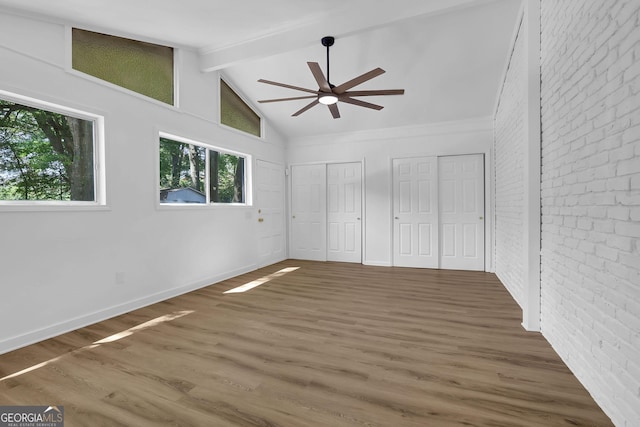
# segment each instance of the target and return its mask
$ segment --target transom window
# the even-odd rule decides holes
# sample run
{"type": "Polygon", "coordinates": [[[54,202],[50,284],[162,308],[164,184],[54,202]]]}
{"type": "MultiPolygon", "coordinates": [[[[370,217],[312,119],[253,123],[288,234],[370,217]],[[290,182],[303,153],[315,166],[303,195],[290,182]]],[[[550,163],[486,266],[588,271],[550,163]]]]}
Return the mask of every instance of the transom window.
{"type": "Polygon", "coordinates": [[[30,202],[46,203],[65,202],[79,203],[100,201],[98,180],[99,175],[96,171],[96,138],[99,120],[97,116],[92,116],[69,109],[6,93],[0,91],[0,203],[6,204],[30,202]]]}
{"type": "Polygon", "coordinates": [[[181,138],[162,134],[159,139],[159,161],[160,181],[159,200],[161,204],[203,204],[210,203],[233,204],[246,204],[247,197],[246,184],[246,171],[247,155],[225,151],[181,138]]]}
{"type": "Polygon", "coordinates": [[[72,68],[82,72],[168,104],[174,105],[174,49],[169,47],[115,36],[74,28],[72,28],[72,68]]]}
{"type": "Polygon", "coordinates": [[[245,101],[222,79],[220,79],[220,119],[222,124],[250,134],[261,138],[261,119],[245,101]]]}

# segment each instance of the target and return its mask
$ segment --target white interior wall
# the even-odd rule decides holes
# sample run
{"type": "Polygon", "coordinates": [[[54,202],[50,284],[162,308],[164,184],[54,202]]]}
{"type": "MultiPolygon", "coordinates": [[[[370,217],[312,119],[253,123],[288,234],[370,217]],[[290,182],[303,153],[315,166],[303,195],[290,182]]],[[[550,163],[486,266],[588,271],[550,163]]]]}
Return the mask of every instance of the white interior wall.
{"type": "MultiPolygon", "coordinates": [[[[509,182],[497,182],[496,201],[510,201],[496,206],[496,270],[506,287],[516,294],[526,316],[539,313],[541,332],[617,426],[640,426],[640,392],[638,356],[640,352],[638,241],[640,154],[638,150],[639,110],[637,83],[640,79],[638,48],[640,15],[640,4],[621,1],[608,2],[575,0],[564,2],[529,0],[526,4],[521,32],[525,44],[516,41],[496,116],[496,182],[518,172],[518,155],[524,161],[541,159],[541,177],[537,172],[540,166],[522,170],[526,182],[540,177],[541,197],[534,197],[542,209],[541,258],[532,263],[540,280],[527,280],[527,274],[522,275],[524,286],[520,286],[518,277],[521,273],[518,263],[503,263],[502,254],[514,250],[514,240],[522,235],[505,236],[500,219],[517,217],[517,227],[530,228],[519,217],[526,215],[526,201],[507,191],[509,182]],[[540,129],[535,129],[533,138],[520,122],[533,112],[533,121],[542,127],[541,147],[532,144],[535,137],[539,141],[540,129]],[[531,86],[541,83],[534,98],[542,104],[532,107],[531,86]],[[531,64],[537,74],[526,74],[531,64]]],[[[527,184],[521,185],[524,196],[527,184]]]]}
{"type": "Polygon", "coordinates": [[[494,118],[495,227],[495,262],[497,275],[523,310],[523,327],[530,331],[540,331],[540,124],[540,41],[539,2],[531,0],[523,3],[514,32],[511,55],[505,69],[504,81],[498,97],[494,118]]]}
{"type": "Polygon", "coordinates": [[[541,332],[618,427],[640,426],[640,65],[640,1],[569,0],[565,1],[541,0],[542,173],[541,332]]]}
{"type": "MultiPolygon", "coordinates": [[[[365,132],[354,134],[338,134],[290,140],[287,147],[287,157],[289,164],[298,164],[320,162],[351,162],[364,160],[363,263],[369,265],[392,266],[392,159],[416,156],[434,156],[479,153],[485,154],[485,171],[490,170],[491,149],[493,141],[492,121],[487,119],[407,128],[397,128],[373,132],[365,132]]],[[[491,272],[491,222],[486,220],[486,269],[491,272]]],[[[485,201],[486,217],[490,219],[491,177],[488,173],[485,185],[485,201]]],[[[376,112],[371,112],[374,121],[376,112]]]]}
{"type": "Polygon", "coordinates": [[[524,235],[525,185],[526,180],[524,167],[526,139],[525,130],[526,90],[524,28],[518,24],[518,29],[495,116],[494,166],[495,182],[495,271],[497,276],[521,307],[525,306],[526,294],[524,235]]]}
{"type": "Polygon", "coordinates": [[[69,70],[65,65],[68,58],[68,29],[61,25],[0,13],[0,89],[22,95],[104,116],[107,206],[93,209],[23,209],[0,207],[2,229],[0,254],[0,353],[253,269],[257,263],[255,227],[258,219],[253,207],[210,206],[204,207],[158,207],[157,132],[162,131],[247,154],[253,157],[284,164],[284,141],[272,128],[265,129],[266,141],[218,126],[218,73],[200,73],[196,52],[178,50],[179,108],[168,106],[69,70]],[[124,278],[124,283],[117,283],[116,274],[124,278]]]}

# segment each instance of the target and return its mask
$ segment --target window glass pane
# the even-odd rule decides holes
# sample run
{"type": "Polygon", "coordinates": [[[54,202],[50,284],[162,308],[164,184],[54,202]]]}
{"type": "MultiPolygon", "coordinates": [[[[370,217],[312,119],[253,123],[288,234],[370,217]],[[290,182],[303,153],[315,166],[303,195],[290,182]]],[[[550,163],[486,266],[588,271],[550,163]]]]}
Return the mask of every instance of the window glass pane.
{"type": "Polygon", "coordinates": [[[245,203],[245,159],[242,157],[210,150],[210,192],[211,202],[220,203],[245,203]]]}
{"type": "Polygon", "coordinates": [[[205,163],[206,149],[196,145],[176,141],[165,138],[160,138],[160,203],[206,203],[205,182],[205,163]]]}
{"type": "Polygon", "coordinates": [[[173,86],[173,49],[169,47],[83,30],[72,28],[72,67],[77,70],[128,89],[169,104],[173,104],[174,91],[173,86]]]}
{"type": "Polygon", "coordinates": [[[94,156],[94,122],[0,99],[0,200],[43,201],[95,201],[94,156]]]}
{"type": "Polygon", "coordinates": [[[221,123],[228,126],[248,133],[260,137],[261,135],[261,118],[224,82],[221,78],[220,83],[220,93],[221,123]]]}

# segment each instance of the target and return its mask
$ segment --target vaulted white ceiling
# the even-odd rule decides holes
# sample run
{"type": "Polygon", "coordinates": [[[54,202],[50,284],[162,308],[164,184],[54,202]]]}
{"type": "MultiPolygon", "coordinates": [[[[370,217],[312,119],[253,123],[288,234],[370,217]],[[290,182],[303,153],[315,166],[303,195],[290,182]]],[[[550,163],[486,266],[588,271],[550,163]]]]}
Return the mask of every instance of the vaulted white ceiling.
{"type": "Polygon", "coordinates": [[[352,132],[490,117],[493,112],[516,23],[520,0],[288,0],[245,0],[236,2],[208,0],[55,0],[0,0],[0,9],[31,15],[92,30],[174,46],[196,49],[200,55],[202,71],[218,70],[282,134],[291,138],[330,133],[352,132]],[[326,107],[319,105],[297,117],[290,116],[310,101],[305,100],[265,104],[257,104],[258,99],[300,96],[305,93],[258,83],[259,78],[315,89],[317,85],[305,62],[318,62],[326,73],[326,50],[319,41],[325,35],[335,36],[336,41],[331,50],[330,82],[337,85],[379,66],[387,71],[356,89],[405,89],[405,95],[369,97],[364,100],[386,107],[377,111],[340,103],[341,119],[333,119],[326,107]]]}

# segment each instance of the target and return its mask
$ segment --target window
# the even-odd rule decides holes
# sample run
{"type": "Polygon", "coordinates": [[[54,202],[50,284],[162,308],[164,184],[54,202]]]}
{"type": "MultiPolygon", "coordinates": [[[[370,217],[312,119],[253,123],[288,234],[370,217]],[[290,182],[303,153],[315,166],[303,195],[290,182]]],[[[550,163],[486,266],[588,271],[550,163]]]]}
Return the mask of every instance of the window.
{"type": "Polygon", "coordinates": [[[161,135],[159,140],[160,178],[160,188],[159,201],[163,204],[179,203],[196,204],[216,203],[233,204],[245,204],[247,199],[245,182],[246,178],[246,156],[206,147],[190,141],[175,137],[161,135]]]}
{"type": "Polygon", "coordinates": [[[19,202],[97,202],[97,177],[95,171],[95,139],[98,118],[55,106],[50,109],[40,108],[38,101],[17,97],[13,102],[10,96],[0,92],[0,164],[0,200],[3,204],[19,202]]]}
{"type": "Polygon", "coordinates": [[[72,68],[90,75],[171,105],[174,103],[174,48],[74,28],[72,28],[72,68]]]}
{"type": "Polygon", "coordinates": [[[210,162],[209,174],[210,176],[210,187],[211,201],[218,203],[244,203],[245,199],[244,180],[245,158],[236,155],[209,150],[210,162]]]}
{"type": "Polygon", "coordinates": [[[242,99],[224,80],[220,79],[220,109],[221,123],[225,125],[259,137],[261,136],[261,119],[242,99]]]}

